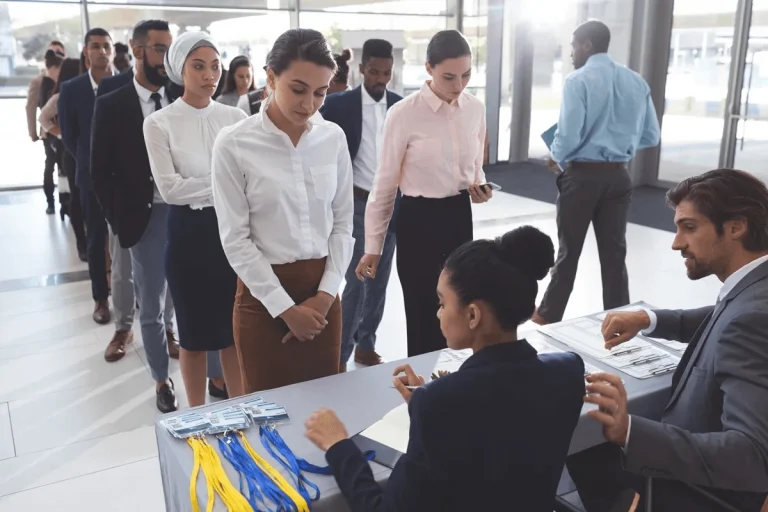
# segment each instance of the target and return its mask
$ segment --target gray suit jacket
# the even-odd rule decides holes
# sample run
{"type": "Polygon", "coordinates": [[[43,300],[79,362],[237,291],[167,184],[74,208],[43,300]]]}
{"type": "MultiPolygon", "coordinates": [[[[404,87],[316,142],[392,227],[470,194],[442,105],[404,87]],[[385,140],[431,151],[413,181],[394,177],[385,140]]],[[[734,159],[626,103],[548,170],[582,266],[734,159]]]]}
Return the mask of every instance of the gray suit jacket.
{"type": "Polygon", "coordinates": [[[693,344],[688,349],[675,376],[673,393],[660,422],[633,416],[624,464],[628,471],[656,478],[674,479],[689,484],[735,491],[715,493],[734,504],[744,505],[761,502],[768,490],[768,263],[764,263],[746,275],[718,305],[694,310],[656,311],[658,326],[651,336],[693,344]]]}

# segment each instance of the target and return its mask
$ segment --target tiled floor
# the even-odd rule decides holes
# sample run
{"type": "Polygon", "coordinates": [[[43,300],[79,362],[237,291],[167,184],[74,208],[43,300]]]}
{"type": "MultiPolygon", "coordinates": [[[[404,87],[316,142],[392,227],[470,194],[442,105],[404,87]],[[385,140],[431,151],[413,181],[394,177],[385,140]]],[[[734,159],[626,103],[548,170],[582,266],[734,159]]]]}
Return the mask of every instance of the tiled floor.
{"type": "MultiPolygon", "coordinates": [[[[152,424],[155,418],[154,393],[139,334],[122,362],[105,364],[102,351],[112,335],[113,326],[99,327],[90,320],[91,304],[89,282],[33,287],[26,284],[0,293],[0,512],[33,511],[51,509],[59,511],[126,511],[161,512],[164,505],[152,424]]],[[[70,226],[44,214],[45,206],[41,190],[0,197],[0,282],[86,269],[77,259],[70,226]]],[[[632,225],[628,232],[630,251],[628,259],[632,298],[660,306],[693,307],[712,302],[720,285],[713,279],[688,282],[680,256],[670,250],[672,234],[632,225]]],[[[493,237],[521,224],[532,224],[555,237],[554,206],[500,193],[490,204],[475,207],[476,237],[493,237]]],[[[590,238],[585,246],[575,288],[566,316],[576,316],[601,309],[600,272],[594,240],[590,238]]],[[[403,305],[398,278],[393,274],[377,348],[388,361],[403,358],[406,353],[403,305]]],[[[177,382],[182,407],[187,405],[177,364],[172,362],[173,379],[177,382]]],[[[541,282],[540,293],[544,291],[547,282],[541,282]]]]}

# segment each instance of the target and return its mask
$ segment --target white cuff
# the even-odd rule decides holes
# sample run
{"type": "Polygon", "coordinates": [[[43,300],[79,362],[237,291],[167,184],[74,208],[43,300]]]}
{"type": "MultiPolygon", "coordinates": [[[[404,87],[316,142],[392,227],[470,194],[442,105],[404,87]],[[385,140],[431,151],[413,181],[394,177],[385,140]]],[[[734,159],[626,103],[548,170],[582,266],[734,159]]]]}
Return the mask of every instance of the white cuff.
{"type": "Polygon", "coordinates": [[[290,297],[282,286],[277,288],[261,301],[264,306],[272,317],[276,318],[295,305],[294,300],[290,297]]]}
{"type": "Polygon", "coordinates": [[[622,449],[626,455],[626,453],[630,437],[631,429],[632,417],[630,414],[628,417],[628,425],[627,434],[624,446],[623,445],[622,449]]]}
{"type": "Polygon", "coordinates": [[[649,327],[641,332],[644,335],[649,336],[656,330],[657,326],[657,316],[652,310],[644,308],[643,311],[645,311],[648,316],[650,320],[649,327]]]}
{"type": "Polygon", "coordinates": [[[342,281],[342,277],[335,272],[326,270],[323,275],[321,279],[320,283],[318,287],[318,291],[322,291],[335,298],[338,294],[342,281]]]}

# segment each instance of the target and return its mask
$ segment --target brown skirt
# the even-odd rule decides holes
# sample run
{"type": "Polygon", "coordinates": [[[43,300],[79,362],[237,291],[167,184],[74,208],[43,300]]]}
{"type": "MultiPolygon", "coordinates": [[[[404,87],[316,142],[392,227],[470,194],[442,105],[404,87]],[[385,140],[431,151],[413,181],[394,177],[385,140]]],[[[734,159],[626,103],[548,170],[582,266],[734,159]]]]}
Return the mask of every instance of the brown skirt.
{"type": "MultiPolygon", "coordinates": [[[[238,280],[233,319],[234,339],[238,354],[245,393],[252,393],[280,387],[337,374],[339,370],[341,335],[341,308],[338,295],[326,318],[328,323],[321,333],[311,341],[303,342],[295,340],[283,344],[282,339],[290,331],[282,319],[272,317],[262,303],[253,297],[242,281],[238,280]]],[[[284,289],[297,304],[315,295],[325,270],[326,262],[324,258],[272,266],[274,271],[284,289]]]]}

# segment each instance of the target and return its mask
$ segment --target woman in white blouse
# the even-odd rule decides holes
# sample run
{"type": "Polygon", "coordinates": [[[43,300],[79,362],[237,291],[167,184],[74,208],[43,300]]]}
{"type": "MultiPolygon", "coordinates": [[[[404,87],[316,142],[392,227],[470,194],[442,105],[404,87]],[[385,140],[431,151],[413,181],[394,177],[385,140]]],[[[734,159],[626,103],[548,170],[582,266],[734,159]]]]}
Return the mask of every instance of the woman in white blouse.
{"type": "Polygon", "coordinates": [[[165,67],[170,80],[185,87],[183,97],[162,110],[156,111],[145,120],[144,133],[154,180],[163,199],[170,205],[165,263],[168,285],[175,305],[180,337],[180,364],[189,405],[194,407],[205,403],[206,351],[219,351],[227,389],[230,397],[242,395],[242,387],[238,359],[233,337],[232,315],[237,278],[226,258],[219,239],[217,219],[213,205],[211,179],[211,158],[214,141],[221,130],[246,118],[241,110],[215,102],[212,98],[221,76],[220,57],[213,40],[205,32],[186,32],[175,40],[166,54],[165,67]]]}
{"type": "Polygon", "coordinates": [[[323,102],[336,67],[329,45],[319,32],[307,29],[292,29],[279,36],[267,58],[267,75],[270,94],[260,112],[219,135],[213,151],[213,190],[222,243],[230,263],[239,276],[234,316],[235,334],[246,393],[269,389],[338,373],[341,336],[341,307],[337,296],[353,248],[352,227],[353,218],[352,169],[344,133],[337,125],[325,121],[317,112],[323,102]]]}

